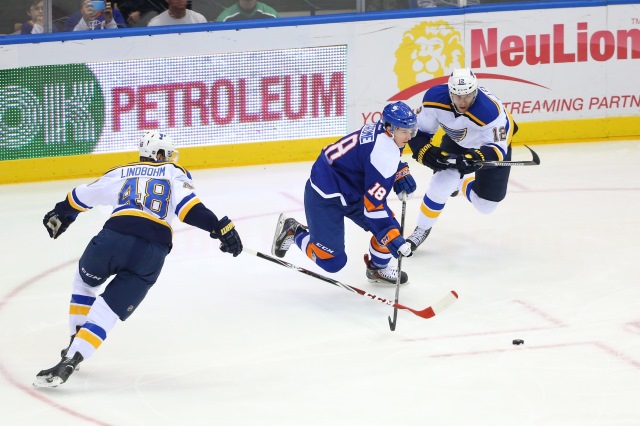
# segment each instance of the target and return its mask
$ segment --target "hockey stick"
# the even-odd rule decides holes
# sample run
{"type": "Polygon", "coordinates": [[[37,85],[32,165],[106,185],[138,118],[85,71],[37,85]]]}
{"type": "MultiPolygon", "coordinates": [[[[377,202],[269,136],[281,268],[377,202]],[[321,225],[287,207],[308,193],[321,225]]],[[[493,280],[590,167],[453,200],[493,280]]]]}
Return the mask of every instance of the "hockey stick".
{"type": "Polygon", "coordinates": [[[453,290],[446,294],[443,298],[433,305],[421,310],[416,310],[369,293],[355,287],[350,286],[333,279],[294,265],[282,260],[245,247],[243,252],[269,261],[294,270],[321,280],[354,293],[367,297],[368,299],[377,301],[395,308],[407,310],[422,318],[429,319],[441,313],[458,299],[457,293],[453,290]]]}
{"type": "Polygon", "coordinates": [[[493,166],[504,167],[517,166],[521,166],[540,165],[540,159],[536,152],[526,145],[523,145],[532,153],[532,160],[526,161],[491,161],[481,162],[478,164],[493,166]]]}
{"type": "MultiPolygon", "coordinates": [[[[397,316],[398,308],[394,305],[397,305],[399,300],[399,295],[401,280],[401,268],[403,256],[402,254],[398,254],[398,275],[396,279],[395,304],[394,303],[393,321],[389,315],[388,320],[391,332],[395,330],[397,322],[397,316]]],[[[402,207],[401,222],[400,231],[400,235],[402,238],[404,228],[406,212],[406,197],[407,195],[405,191],[401,192],[402,207]]]]}
{"type": "MultiPolygon", "coordinates": [[[[532,153],[532,160],[526,161],[483,161],[473,162],[473,164],[479,164],[485,166],[503,167],[520,166],[531,166],[540,164],[540,159],[536,152],[526,145],[523,145],[532,153]]],[[[456,168],[455,159],[449,160],[450,168],[456,168]]]]}

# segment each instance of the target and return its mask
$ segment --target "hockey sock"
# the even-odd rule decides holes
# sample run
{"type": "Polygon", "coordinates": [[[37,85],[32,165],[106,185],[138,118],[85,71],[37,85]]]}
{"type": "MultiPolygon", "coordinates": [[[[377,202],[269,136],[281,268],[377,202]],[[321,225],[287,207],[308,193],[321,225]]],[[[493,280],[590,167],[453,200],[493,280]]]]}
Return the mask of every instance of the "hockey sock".
{"type": "Polygon", "coordinates": [[[118,320],[118,316],[113,312],[104,299],[100,295],[92,306],[87,317],[87,321],[81,328],[76,335],[67,353],[67,357],[73,357],[77,351],[82,355],[85,360],[93,354],[100,346],[106,338],[108,333],[112,330],[118,320]]]}
{"type": "Polygon", "coordinates": [[[423,229],[429,229],[434,225],[445,206],[445,203],[440,203],[433,201],[426,193],[420,207],[420,213],[417,220],[417,226],[423,229]]]}
{"type": "Polygon", "coordinates": [[[375,237],[371,237],[370,242],[369,249],[370,259],[371,265],[378,269],[382,269],[386,267],[390,262],[392,255],[389,250],[386,246],[380,244],[375,237]]]}
{"type": "Polygon", "coordinates": [[[99,288],[100,287],[92,287],[86,284],[82,279],[77,268],[76,270],[72,286],[72,292],[69,311],[69,326],[70,336],[74,336],[76,333],[78,328],[86,322],[87,315],[96,298],[99,288]]]}
{"type": "Polygon", "coordinates": [[[310,239],[310,233],[305,229],[301,227],[296,230],[296,231],[294,235],[294,240],[296,245],[304,252],[306,252],[306,249],[310,239]]]}

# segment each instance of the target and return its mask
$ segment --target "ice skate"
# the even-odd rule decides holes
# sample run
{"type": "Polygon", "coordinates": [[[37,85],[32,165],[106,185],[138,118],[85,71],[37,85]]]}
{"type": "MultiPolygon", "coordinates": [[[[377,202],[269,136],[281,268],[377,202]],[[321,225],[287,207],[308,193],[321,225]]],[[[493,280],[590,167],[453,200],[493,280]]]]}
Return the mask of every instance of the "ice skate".
{"type": "Polygon", "coordinates": [[[408,237],[407,237],[406,241],[410,244],[412,252],[416,250],[427,238],[432,228],[425,229],[418,227],[416,227],[412,234],[408,237]]]}
{"type": "Polygon", "coordinates": [[[294,239],[296,231],[301,228],[307,231],[307,228],[292,218],[287,218],[284,214],[280,214],[274,236],[271,252],[274,256],[280,258],[284,257],[291,245],[294,244],[294,239]]]}
{"type": "MultiPolygon", "coordinates": [[[[76,335],[72,336],[71,336],[69,345],[65,348],[61,350],[61,354],[60,354],[63,359],[66,357],[69,349],[74,340],[75,336],[76,335]]],[[[76,326],[76,334],[81,328],[81,326],[76,326]]],[[[76,365],[75,369],[76,371],[79,370],[79,365],[76,365]]]]}
{"type": "MultiPolygon", "coordinates": [[[[68,350],[73,342],[74,338],[75,338],[75,334],[72,336],[71,336],[69,345],[65,348],[66,349],[61,350],[61,357],[64,358],[66,357],[68,350]]],[[[81,327],[82,326],[76,326],[76,334],[80,331],[81,327]]]]}
{"type": "Polygon", "coordinates": [[[82,355],[77,351],[76,354],[71,358],[64,357],[57,365],[49,369],[40,371],[37,375],[33,385],[37,387],[56,387],[61,384],[66,382],[78,365],[83,359],[82,355]]]}
{"type": "MultiPolygon", "coordinates": [[[[373,265],[372,265],[368,254],[364,254],[364,260],[367,268],[366,271],[366,276],[370,282],[374,282],[386,284],[391,284],[395,285],[397,280],[398,274],[398,269],[394,267],[390,267],[388,264],[385,268],[377,268],[373,265]]],[[[400,284],[408,284],[408,276],[405,272],[401,272],[401,280],[400,284]]]]}

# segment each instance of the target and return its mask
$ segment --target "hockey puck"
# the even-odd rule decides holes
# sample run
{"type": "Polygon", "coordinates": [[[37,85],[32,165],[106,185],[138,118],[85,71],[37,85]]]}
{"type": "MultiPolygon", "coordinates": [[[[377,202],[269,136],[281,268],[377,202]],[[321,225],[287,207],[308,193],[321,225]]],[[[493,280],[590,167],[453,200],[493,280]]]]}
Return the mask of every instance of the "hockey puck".
{"type": "Polygon", "coordinates": [[[512,344],[515,345],[519,345],[524,344],[524,340],[520,339],[516,339],[512,341],[512,344]]]}

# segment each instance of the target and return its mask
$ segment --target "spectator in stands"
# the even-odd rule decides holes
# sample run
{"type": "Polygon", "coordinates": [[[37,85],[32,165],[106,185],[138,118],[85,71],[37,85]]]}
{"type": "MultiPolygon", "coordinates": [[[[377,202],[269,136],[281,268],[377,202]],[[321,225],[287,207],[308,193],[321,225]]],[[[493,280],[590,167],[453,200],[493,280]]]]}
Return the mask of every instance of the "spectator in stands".
{"type": "Polygon", "coordinates": [[[64,27],[64,31],[72,31],[95,30],[125,28],[126,26],[124,19],[121,13],[117,10],[112,9],[112,2],[103,2],[97,1],[83,0],[81,10],[67,18],[64,27]],[[103,6],[102,10],[98,9],[103,6]]]}
{"type": "Polygon", "coordinates": [[[187,0],[167,0],[168,8],[165,12],[161,13],[152,19],[148,24],[148,26],[177,25],[184,24],[206,23],[207,21],[203,15],[197,12],[187,9],[187,0]]]}
{"type": "Polygon", "coordinates": [[[44,26],[43,28],[44,18],[44,0],[29,0],[27,3],[28,7],[27,14],[30,18],[30,20],[22,25],[20,32],[20,34],[40,34],[44,32],[44,26]]]}
{"type": "Polygon", "coordinates": [[[163,12],[167,10],[168,6],[166,0],[117,0],[113,3],[117,3],[118,9],[123,15],[129,27],[142,27],[147,26],[151,19],[163,12]]]}
{"type": "MultiPolygon", "coordinates": [[[[27,14],[31,19],[20,26],[19,34],[40,34],[44,33],[44,0],[27,0],[27,14]]],[[[57,32],[61,30],[56,26],[57,24],[56,19],[52,23],[52,27],[50,32],[57,32]]],[[[54,7],[52,10],[54,14],[59,11],[54,7]]]]}
{"type": "Polygon", "coordinates": [[[234,5],[226,9],[220,14],[216,20],[216,22],[224,22],[259,19],[272,18],[280,17],[277,11],[271,7],[261,2],[254,0],[238,0],[234,5]]]}

